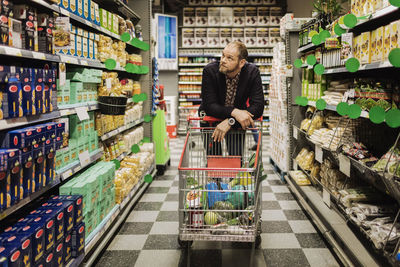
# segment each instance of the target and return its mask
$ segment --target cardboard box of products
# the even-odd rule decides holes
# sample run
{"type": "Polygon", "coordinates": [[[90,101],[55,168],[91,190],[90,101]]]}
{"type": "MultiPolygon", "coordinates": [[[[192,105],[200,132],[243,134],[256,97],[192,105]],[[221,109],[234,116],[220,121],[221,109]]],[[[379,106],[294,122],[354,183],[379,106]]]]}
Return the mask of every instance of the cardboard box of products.
{"type": "Polygon", "coordinates": [[[218,7],[209,7],[208,10],[208,25],[213,26],[219,26],[220,24],[220,8],[218,7]]]}
{"type": "Polygon", "coordinates": [[[259,7],[257,8],[258,26],[265,26],[269,25],[270,15],[270,11],[269,7],[259,7]]]}
{"type": "Polygon", "coordinates": [[[222,7],[220,10],[220,15],[221,19],[220,24],[222,26],[231,26],[233,23],[233,9],[229,7],[222,7]]]}
{"type": "Polygon", "coordinates": [[[278,43],[279,43],[281,39],[280,36],[280,29],[278,28],[270,28],[269,31],[269,41],[271,46],[273,46],[278,43]]]}
{"type": "Polygon", "coordinates": [[[255,47],[257,43],[257,37],[256,28],[246,28],[244,29],[245,37],[245,45],[248,47],[255,47]]]}
{"type": "Polygon", "coordinates": [[[256,29],[257,39],[257,46],[260,47],[264,47],[269,45],[269,30],[266,28],[258,28],[256,29]]]}
{"type": "Polygon", "coordinates": [[[232,31],[232,41],[238,41],[244,43],[245,41],[245,33],[243,28],[233,28],[232,31]]]}
{"type": "Polygon", "coordinates": [[[208,24],[208,9],[204,7],[198,7],[200,8],[195,8],[195,25],[198,26],[207,26],[208,24]]]}
{"type": "Polygon", "coordinates": [[[221,28],[219,32],[220,46],[223,47],[224,47],[232,41],[232,29],[230,28],[221,28]]]}
{"type": "Polygon", "coordinates": [[[195,41],[194,28],[182,28],[182,47],[193,47],[195,43],[195,41]]]}
{"type": "Polygon", "coordinates": [[[257,26],[258,22],[257,15],[257,8],[255,7],[246,7],[245,10],[245,18],[246,20],[245,25],[248,26],[257,26]]]}
{"type": "Polygon", "coordinates": [[[217,28],[207,28],[207,46],[210,47],[220,47],[220,38],[219,29],[217,28]]]}
{"type": "Polygon", "coordinates": [[[245,24],[245,9],[242,7],[234,7],[233,10],[233,26],[244,26],[245,24]]]}
{"type": "Polygon", "coordinates": [[[196,20],[195,9],[191,7],[187,7],[183,8],[183,26],[195,26],[196,24],[196,20]]]}
{"type": "Polygon", "coordinates": [[[207,29],[205,28],[195,28],[195,47],[206,47],[207,45],[207,29]]]}
{"type": "Polygon", "coordinates": [[[282,11],[280,7],[271,7],[270,12],[270,25],[273,26],[279,26],[281,17],[282,17],[282,11]]]}

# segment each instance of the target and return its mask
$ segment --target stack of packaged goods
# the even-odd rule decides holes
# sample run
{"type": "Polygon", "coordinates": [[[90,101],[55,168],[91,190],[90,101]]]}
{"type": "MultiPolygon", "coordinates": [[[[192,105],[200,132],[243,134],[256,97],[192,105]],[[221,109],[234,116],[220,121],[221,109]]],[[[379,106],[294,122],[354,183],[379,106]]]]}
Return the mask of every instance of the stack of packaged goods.
{"type": "Polygon", "coordinates": [[[115,169],[114,163],[101,161],[92,166],[60,187],[60,195],[81,194],[83,198],[83,214],[86,227],[86,236],[88,236],[97,226],[111,210],[115,205],[115,189],[114,185],[115,169]]]}
{"type": "Polygon", "coordinates": [[[303,71],[302,88],[302,96],[304,96],[313,101],[320,99],[324,94],[324,93],[327,88],[327,84],[325,75],[318,75],[311,69],[304,69],[303,71]]]}
{"type": "Polygon", "coordinates": [[[54,196],[35,210],[31,211],[29,215],[19,219],[17,223],[7,228],[0,235],[0,255],[1,263],[6,266],[63,266],[68,264],[70,260],[84,254],[85,241],[85,223],[83,222],[82,203],[82,196],[78,195],[67,195],[63,196],[54,196]]]}
{"type": "Polygon", "coordinates": [[[57,79],[57,97],[59,106],[71,104],[94,102],[98,101],[97,100],[97,88],[101,81],[102,71],[96,69],[78,68],[66,73],[67,78],[64,85],[60,85],[60,81],[57,79]]]}
{"type": "Polygon", "coordinates": [[[277,164],[281,170],[287,172],[289,169],[290,161],[289,144],[289,137],[287,108],[287,98],[286,67],[285,43],[278,43],[274,48],[273,52],[274,54],[272,66],[272,72],[269,93],[269,101],[271,146],[271,159],[277,164]]]}
{"type": "Polygon", "coordinates": [[[63,168],[78,161],[79,161],[79,155],[85,151],[89,151],[90,153],[98,149],[98,135],[95,129],[94,112],[89,112],[89,119],[81,121],[77,115],[71,115],[66,119],[61,119],[59,120],[68,122],[69,128],[69,136],[68,147],[62,150],[58,150],[57,153],[56,169],[58,170],[63,168]]]}
{"type": "Polygon", "coordinates": [[[142,152],[135,154],[125,158],[121,163],[121,167],[117,172],[116,170],[115,187],[116,199],[117,203],[121,203],[123,200],[129,193],[132,189],[139,181],[142,176],[149,170],[153,163],[155,157],[152,143],[145,143],[140,148],[142,152]]]}
{"type": "Polygon", "coordinates": [[[107,133],[112,131],[124,125],[124,115],[105,115],[98,112],[96,112],[96,128],[98,135],[98,136],[102,136],[107,133]]]}
{"type": "Polygon", "coordinates": [[[56,78],[56,69],[50,69],[47,64],[44,69],[39,69],[2,65],[4,66],[0,66],[0,84],[5,91],[0,95],[0,119],[15,118],[52,112],[52,111],[57,109],[56,78]]]}
{"type": "Polygon", "coordinates": [[[55,171],[55,153],[56,149],[62,148],[65,134],[65,123],[46,123],[8,132],[3,141],[2,147],[5,149],[0,149],[0,170],[4,177],[0,182],[0,210],[6,209],[17,203],[31,194],[52,183],[56,176],[55,171]]]}

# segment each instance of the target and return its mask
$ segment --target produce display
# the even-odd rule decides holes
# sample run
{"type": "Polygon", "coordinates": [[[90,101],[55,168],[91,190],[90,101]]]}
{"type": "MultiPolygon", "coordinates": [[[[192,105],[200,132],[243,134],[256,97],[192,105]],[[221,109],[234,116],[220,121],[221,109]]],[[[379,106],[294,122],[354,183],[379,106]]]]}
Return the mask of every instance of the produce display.
{"type": "Polygon", "coordinates": [[[394,175],[398,177],[400,177],[400,170],[399,166],[400,156],[400,151],[398,147],[392,147],[386,154],[381,157],[378,161],[372,168],[374,170],[378,172],[384,172],[384,171],[390,174],[390,175],[394,175]]]}

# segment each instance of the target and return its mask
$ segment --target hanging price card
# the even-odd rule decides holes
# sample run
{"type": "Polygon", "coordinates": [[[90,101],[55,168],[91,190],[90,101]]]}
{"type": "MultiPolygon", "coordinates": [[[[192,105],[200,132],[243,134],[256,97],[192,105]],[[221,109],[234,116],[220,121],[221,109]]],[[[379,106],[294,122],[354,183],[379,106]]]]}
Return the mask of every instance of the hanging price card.
{"type": "Polygon", "coordinates": [[[323,151],[321,147],[317,145],[315,145],[315,157],[316,161],[317,161],[321,163],[322,163],[323,159],[323,151]]]}
{"type": "Polygon", "coordinates": [[[77,114],[77,115],[80,120],[81,121],[89,119],[89,115],[87,109],[87,107],[83,106],[85,107],[76,107],[75,110],[77,114]]]}
{"type": "Polygon", "coordinates": [[[293,127],[293,138],[298,139],[298,132],[297,128],[293,127]]]}
{"type": "Polygon", "coordinates": [[[330,208],[331,207],[330,194],[324,187],[323,190],[323,200],[326,205],[330,208]]]}
{"type": "Polygon", "coordinates": [[[81,167],[88,166],[86,165],[90,164],[90,158],[89,151],[87,150],[79,154],[79,158],[81,167]]]}
{"type": "Polygon", "coordinates": [[[341,154],[339,156],[339,170],[344,174],[349,177],[350,177],[350,173],[351,167],[350,159],[347,157],[341,154]]]}
{"type": "Polygon", "coordinates": [[[298,165],[296,160],[294,158],[293,163],[293,168],[294,170],[298,170],[298,165]]]}

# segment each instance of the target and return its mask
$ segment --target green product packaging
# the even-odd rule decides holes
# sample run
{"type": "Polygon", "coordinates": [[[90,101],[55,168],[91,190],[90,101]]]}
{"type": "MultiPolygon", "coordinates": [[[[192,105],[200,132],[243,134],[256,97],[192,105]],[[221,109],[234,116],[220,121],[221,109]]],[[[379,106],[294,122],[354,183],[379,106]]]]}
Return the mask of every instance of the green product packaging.
{"type": "Polygon", "coordinates": [[[56,170],[62,169],[61,168],[66,165],[64,165],[64,151],[62,151],[58,150],[57,152],[56,150],[56,155],[55,159],[56,165],[56,170]]]}
{"type": "Polygon", "coordinates": [[[59,83],[59,79],[57,79],[57,91],[60,92],[58,91],[63,92],[69,92],[70,90],[70,80],[68,79],[66,80],[64,85],[60,85],[59,83]]]}
{"type": "Polygon", "coordinates": [[[67,78],[68,79],[75,82],[82,82],[83,76],[81,73],[77,72],[67,72],[66,76],[67,78]]]}
{"type": "Polygon", "coordinates": [[[90,200],[91,196],[89,191],[88,189],[88,185],[84,181],[80,181],[73,185],[71,189],[71,194],[78,194],[82,195],[83,199],[83,213],[84,215],[88,213],[86,212],[91,209],[92,206],[90,200]]]}
{"type": "Polygon", "coordinates": [[[61,186],[60,185],[59,191],[60,195],[71,195],[72,193],[72,187],[76,184],[77,180],[75,179],[71,179],[73,180],[70,180],[66,183],[61,186]]]}
{"type": "Polygon", "coordinates": [[[107,29],[110,31],[112,31],[113,27],[113,13],[109,12],[108,13],[108,25],[107,29]]]}
{"type": "Polygon", "coordinates": [[[69,134],[71,139],[79,139],[80,135],[79,134],[78,123],[79,125],[79,120],[78,116],[74,114],[74,115],[69,116],[69,134]]]}
{"type": "Polygon", "coordinates": [[[101,27],[105,28],[106,30],[108,27],[108,11],[101,8],[99,9],[100,17],[100,23],[101,27]]]}

